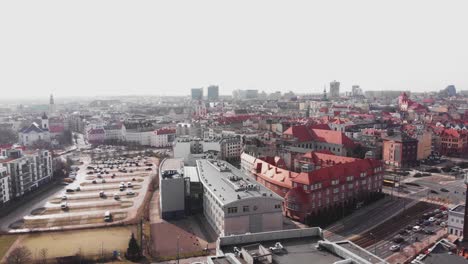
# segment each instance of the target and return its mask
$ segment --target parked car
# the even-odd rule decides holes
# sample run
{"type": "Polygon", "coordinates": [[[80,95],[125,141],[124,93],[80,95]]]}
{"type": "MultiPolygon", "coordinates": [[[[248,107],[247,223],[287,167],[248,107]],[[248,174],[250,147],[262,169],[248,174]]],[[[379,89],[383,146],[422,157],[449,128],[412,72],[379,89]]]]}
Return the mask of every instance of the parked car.
{"type": "Polygon", "coordinates": [[[68,206],[67,202],[62,202],[61,205],[61,209],[63,210],[68,208],[68,206]]]}
{"type": "Polygon", "coordinates": [[[120,195],[116,193],[114,195],[114,199],[117,200],[121,199],[120,198],[120,195]]]}
{"type": "Polygon", "coordinates": [[[135,195],[135,192],[131,191],[128,191],[127,194],[129,196],[131,196],[135,195]]]}
{"type": "Polygon", "coordinates": [[[415,232],[419,232],[423,229],[419,226],[415,226],[411,229],[415,232]]]}
{"type": "Polygon", "coordinates": [[[426,234],[430,235],[434,234],[434,231],[429,229],[425,229],[422,231],[426,234]]]}
{"type": "Polygon", "coordinates": [[[104,191],[100,191],[99,196],[102,198],[106,197],[105,196],[105,192],[104,191]]]}
{"type": "Polygon", "coordinates": [[[440,191],[444,192],[448,192],[450,191],[445,188],[441,188],[440,191]]]}
{"type": "Polygon", "coordinates": [[[66,189],[67,194],[68,193],[72,193],[76,191],[72,189],[71,189],[66,189]]]}
{"type": "Polygon", "coordinates": [[[81,191],[80,185],[79,187],[78,185],[75,189],[75,191],[81,191]]]}
{"type": "Polygon", "coordinates": [[[131,182],[127,182],[127,186],[128,188],[132,188],[133,186],[131,182]]]}
{"type": "Polygon", "coordinates": [[[392,252],[396,252],[400,250],[400,246],[398,245],[394,245],[390,247],[390,249],[392,252]]]}
{"type": "Polygon", "coordinates": [[[445,227],[448,225],[444,222],[441,222],[440,225],[441,227],[445,227]]]}
{"type": "Polygon", "coordinates": [[[400,231],[399,234],[400,235],[405,236],[403,235],[407,235],[410,233],[405,229],[404,229],[400,231]]]}
{"type": "Polygon", "coordinates": [[[436,220],[435,217],[431,217],[427,220],[430,222],[434,222],[436,220]]]}
{"type": "Polygon", "coordinates": [[[67,196],[65,195],[64,195],[60,198],[63,200],[67,200],[67,196]]]}
{"type": "Polygon", "coordinates": [[[438,192],[434,190],[431,189],[429,192],[433,194],[438,194],[438,192]]]}
{"type": "Polygon", "coordinates": [[[98,182],[95,180],[93,180],[92,183],[95,184],[98,182]]]}
{"type": "Polygon", "coordinates": [[[398,243],[398,244],[403,242],[404,240],[404,238],[400,236],[396,236],[393,240],[393,242],[398,243]]]}
{"type": "Polygon", "coordinates": [[[109,222],[112,221],[112,213],[111,215],[110,211],[106,211],[104,215],[104,220],[105,222],[109,222]]]}

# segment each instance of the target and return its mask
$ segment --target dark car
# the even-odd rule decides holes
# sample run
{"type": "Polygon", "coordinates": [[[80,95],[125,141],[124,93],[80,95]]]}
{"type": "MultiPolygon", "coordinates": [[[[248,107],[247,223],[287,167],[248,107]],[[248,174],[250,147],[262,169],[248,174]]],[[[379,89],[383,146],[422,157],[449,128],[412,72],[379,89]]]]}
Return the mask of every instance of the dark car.
{"type": "Polygon", "coordinates": [[[425,234],[431,235],[434,234],[434,231],[429,229],[425,229],[423,230],[425,234]]]}
{"type": "Polygon", "coordinates": [[[450,191],[444,188],[441,188],[440,191],[444,192],[448,192],[450,191]]]}
{"type": "Polygon", "coordinates": [[[406,230],[412,230],[413,228],[413,226],[412,225],[408,225],[407,227],[406,225],[406,230]]]}
{"type": "Polygon", "coordinates": [[[438,194],[438,192],[434,190],[430,190],[429,192],[433,194],[438,194]]]}
{"type": "Polygon", "coordinates": [[[144,169],[147,171],[151,171],[153,169],[149,168],[144,169]]]}
{"type": "Polygon", "coordinates": [[[67,194],[68,193],[72,193],[76,191],[72,189],[71,189],[66,189],[67,194]]]}
{"type": "Polygon", "coordinates": [[[400,231],[399,234],[400,235],[405,236],[403,235],[407,235],[410,233],[405,229],[404,229],[400,231]]]}
{"type": "Polygon", "coordinates": [[[403,242],[404,240],[404,238],[400,236],[398,236],[394,238],[393,241],[393,242],[398,243],[398,244],[403,242]]]}

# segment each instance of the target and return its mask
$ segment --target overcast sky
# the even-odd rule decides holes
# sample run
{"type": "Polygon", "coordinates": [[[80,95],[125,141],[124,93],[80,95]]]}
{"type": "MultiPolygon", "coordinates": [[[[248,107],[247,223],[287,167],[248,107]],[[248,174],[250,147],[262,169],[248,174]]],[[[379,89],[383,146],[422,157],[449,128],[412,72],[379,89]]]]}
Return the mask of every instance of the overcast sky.
{"type": "Polygon", "coordinates": [[[290,90],[301,93],[321,92],[324,85],[335,79],[342,83],[342,90],[350,90],[351,85],[358,84],[365,90],[404,89],[415,91],[439,90],[450,84],[456,85],[457,89],[468,90],[468,1],[395,0],[389,1],[361,0],[325,1],[193,1],[62,1],[4,1],[0,2],[0,97],[48,96],[51,92],[57,97],[76,95],[118,95],[127,94],[188,95],[191,87],[204,87],[210,84],[219,84],[221,94],[231,94],[233,89],[257,89],[270,92],[279,90],[285,92],[290,90]]]}

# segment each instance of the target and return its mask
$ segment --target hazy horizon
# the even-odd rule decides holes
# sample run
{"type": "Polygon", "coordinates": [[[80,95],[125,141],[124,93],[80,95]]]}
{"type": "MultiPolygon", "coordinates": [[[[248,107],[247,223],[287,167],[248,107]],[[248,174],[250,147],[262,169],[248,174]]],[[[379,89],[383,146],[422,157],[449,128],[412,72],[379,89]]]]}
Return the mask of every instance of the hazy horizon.
{"type": "Polygon", "coordinates": [[[241,1],[231,2],[209,1],[140,1],[136,2],[112,1],[12,1],[0,3],[0,89],[3,99],[28,98],[44,98],[53,93],[55,97],[140,95],[175,96],[190,95],[190,89],[215,84],[220,86],[220,95],[230,95],[234,89],[256,89],[270,93],[275,91],[305,93],[320,93],[333,80],[341,81],[341,91],[350,91],[352,85],[360,85],[363,90],[409,90],[415,92],[438,91],[453,83],[458,91],[468,89],[468,38],[465,33],[468,17],[464,14],[468,7],[467,1],[400,1],[383,2],[358,0],[354,1],[288,1],[241,1]]]}

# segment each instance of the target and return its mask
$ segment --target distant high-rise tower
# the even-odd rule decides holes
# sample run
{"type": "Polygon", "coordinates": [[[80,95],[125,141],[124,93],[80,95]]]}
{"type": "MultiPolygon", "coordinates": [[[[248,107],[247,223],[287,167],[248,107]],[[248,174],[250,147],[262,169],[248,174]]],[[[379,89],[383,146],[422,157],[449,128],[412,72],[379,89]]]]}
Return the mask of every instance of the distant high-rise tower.
{"type": "Polygon", "coordinates": [[[340,82],[337,82],[336,80],[330,83],[330,98],[338,98],[340,93],[339,89],[340,87],[340,82]]]}
{"type": "Polygon", "coordinates": [[[362,94],[363,94],[361,89],[359,85],[353,85],[352,88],[352,96],[355,97],[362,96],[362,94]]]}
{"type": "Polygon", "coordinates": [[[203,98],[203,88],[192,88],[191,91],[191,99],[194,100],[202,100],[203,98]]]}
{"type": "Polygon", "coordinates": [[[54,113],[56,109],[55,110],[55,105],[54,101],[53,94],[50,95],[49,106],[49,114],[53,114],[54,113]]]}
{"type": "Polygon", "coordinates": [[[214,85],[212,85],[207,88],[207,99],[211,101],[215,101],[219,99],[219,87],[214,85]]]}

